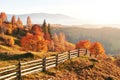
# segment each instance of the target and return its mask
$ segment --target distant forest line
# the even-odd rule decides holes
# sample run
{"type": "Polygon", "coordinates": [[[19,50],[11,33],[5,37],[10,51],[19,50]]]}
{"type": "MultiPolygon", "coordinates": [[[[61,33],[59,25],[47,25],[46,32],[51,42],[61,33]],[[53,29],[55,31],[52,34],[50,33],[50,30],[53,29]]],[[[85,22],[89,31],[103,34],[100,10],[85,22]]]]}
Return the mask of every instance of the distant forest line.
{"type": "Polygon", "coordinates": [[[104,27],[106,28],[95,28],[97,29],[93,28],[86,28],[76,27],[72,26],[74,27],[70,27],[62,26],[64,27],[55,26],[53,27],[52,28],[52,34],[57,33],[57,34],[61,32],[64,32],[65,36],[66,34],[66,39],[71,42],[74,43],[80,42],[78,41],[81,40],[89,40],[93,42],[97,42],[97,41],[102,43],[105,49],[107,54],[119,54],[120,52],[120,34],[119,36],[120,32],[120,29],[114,28],[104,27]]]}

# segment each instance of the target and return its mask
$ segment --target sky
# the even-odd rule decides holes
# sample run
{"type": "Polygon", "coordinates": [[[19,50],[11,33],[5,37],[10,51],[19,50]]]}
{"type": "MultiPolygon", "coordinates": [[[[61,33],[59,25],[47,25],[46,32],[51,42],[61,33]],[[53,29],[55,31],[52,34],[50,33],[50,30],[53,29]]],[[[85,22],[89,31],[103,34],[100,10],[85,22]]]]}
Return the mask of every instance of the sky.
{"type": "Polygon", "coordinates": [[[47,13],[60,14],[64,14],[78,19],[86,21],[86,25],[87,23],[92,24],[120,24],[120,0],[1,0],[0,3],[0,12],[6,12],[8,14],[19,14],[36,13],[47,13]]]}

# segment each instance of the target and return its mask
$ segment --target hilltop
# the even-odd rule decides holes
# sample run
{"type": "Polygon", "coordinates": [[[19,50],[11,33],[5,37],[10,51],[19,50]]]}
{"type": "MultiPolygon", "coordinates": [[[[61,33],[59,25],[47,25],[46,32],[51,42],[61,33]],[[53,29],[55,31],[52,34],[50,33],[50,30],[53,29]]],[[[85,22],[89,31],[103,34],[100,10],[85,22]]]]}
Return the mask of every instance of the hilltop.
{"type": "Polygon", "coordinates": [[[93,61],[95,60],[90,59],[87,57],[82,57],[82,56],[79,58],[77,58],[65,61],[64,63],[61,63],[58,67],[50,69],[45,73],[38,73],[40,72],[36,73],[27,75],[22,78],[25,80],[30,79],[28,80],[36,79],[40,79],[47,80],[45,79],[60,80],[119,80],[120,78],[120,66],[119,66],[114,63],[118,60],[109,59],[103,60],[102,59],[95,62],[93,61]]]}

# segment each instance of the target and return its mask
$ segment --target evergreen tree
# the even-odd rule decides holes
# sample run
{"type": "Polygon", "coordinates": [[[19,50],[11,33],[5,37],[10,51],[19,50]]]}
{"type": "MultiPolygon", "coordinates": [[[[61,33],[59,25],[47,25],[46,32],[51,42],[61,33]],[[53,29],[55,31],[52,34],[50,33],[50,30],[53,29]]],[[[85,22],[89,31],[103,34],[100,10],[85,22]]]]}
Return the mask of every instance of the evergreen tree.
{"type": "Polygon", "coordinates": [[[46,23],[46,22],[45,18],[42,26],[42,29],[44,33],[48,33],[48,27],[46,23]]]}
{"type": "Polygon", "coordinates": [[[48,24],[48,32],[50,36],[51,40],[52,39],[51,28],[50,24],[48,24]]]}

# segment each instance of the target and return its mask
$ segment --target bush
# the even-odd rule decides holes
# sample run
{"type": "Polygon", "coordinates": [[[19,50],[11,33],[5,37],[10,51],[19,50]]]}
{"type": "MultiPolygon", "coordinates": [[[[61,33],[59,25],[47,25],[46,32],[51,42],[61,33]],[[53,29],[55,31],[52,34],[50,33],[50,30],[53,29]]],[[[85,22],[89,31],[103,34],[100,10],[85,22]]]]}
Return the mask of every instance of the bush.
{"type": "Polygon", "coordinates": [[[5,40],[5,44],[7,44],[9,46],[13,46],[14,44],[14,39],[12,38],[6,38],[5,40]]]}

